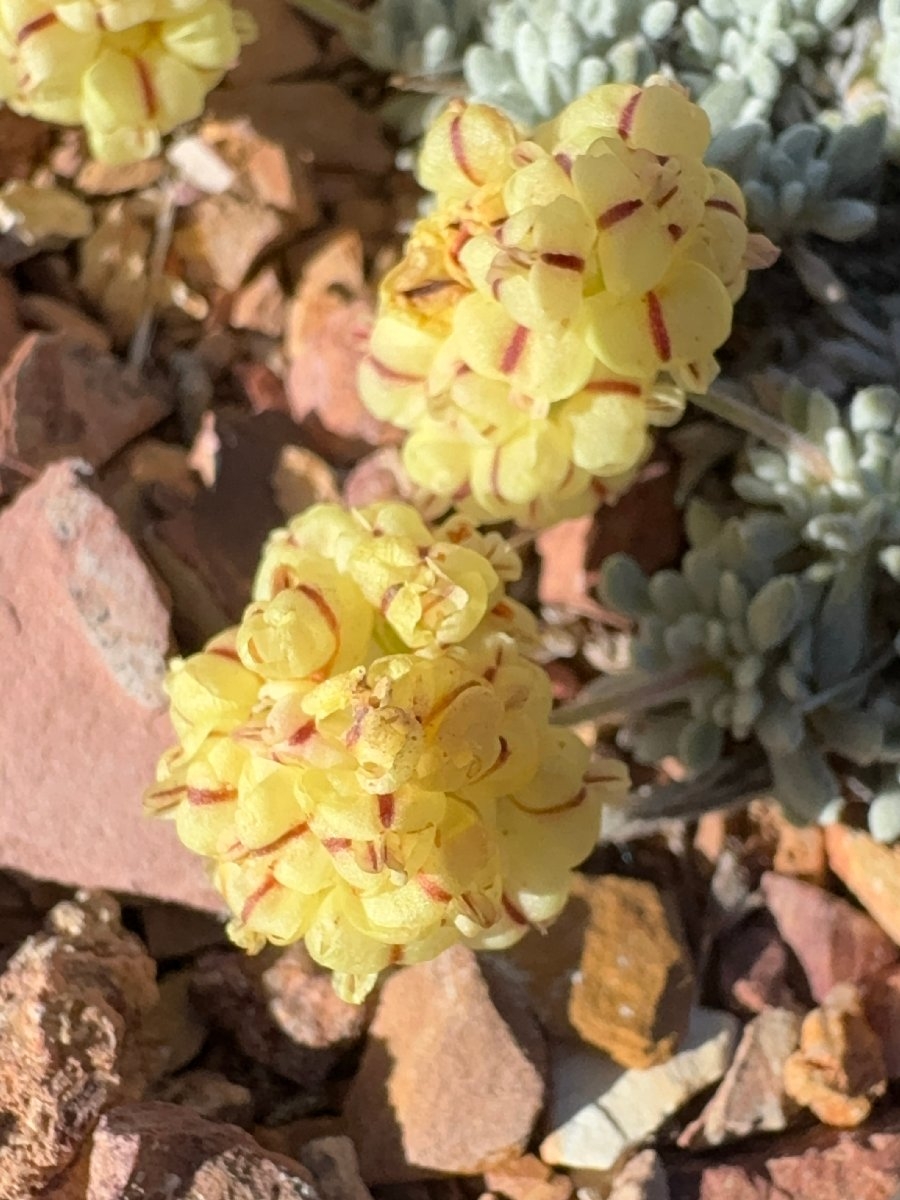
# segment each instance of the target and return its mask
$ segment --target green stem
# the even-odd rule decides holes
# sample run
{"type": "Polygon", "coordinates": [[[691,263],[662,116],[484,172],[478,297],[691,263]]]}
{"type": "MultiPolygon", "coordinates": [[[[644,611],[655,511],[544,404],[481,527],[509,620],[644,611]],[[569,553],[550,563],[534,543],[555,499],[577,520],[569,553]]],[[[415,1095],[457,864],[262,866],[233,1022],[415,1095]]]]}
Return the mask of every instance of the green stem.
{"type": "Polygon", "coordinates": [[[641,712],[684,698],[691,684],[709,674],[711,666],[708,662],[700,662],[652,675],[645,672],[633,671],[622,675],[606,677],[588,685],[577,700],[556,709],[550,716],[553,724],[572,724],[615,714],[641,712]]]}
{"type": "Polygon", "coordinates": [[[691,394],[690,399],[698,407],[755,437],[784,454],[794,454],[803,458],[810,473],[824,481],[830,480],[833,476],[833,470],[824,452],[814,443],[776,418],[732,395],[719,391],[712,391],[705,394],[691,394]]]}
{"type": "Polygon", "coordinates": [[[320,23],[330,27],[344,35],[348,43],[358,45],[365,42],[369,36],[370,20],[366,13],[358,10],[344,0],[291,0],[294,6],[306,15],[320,23]]]}

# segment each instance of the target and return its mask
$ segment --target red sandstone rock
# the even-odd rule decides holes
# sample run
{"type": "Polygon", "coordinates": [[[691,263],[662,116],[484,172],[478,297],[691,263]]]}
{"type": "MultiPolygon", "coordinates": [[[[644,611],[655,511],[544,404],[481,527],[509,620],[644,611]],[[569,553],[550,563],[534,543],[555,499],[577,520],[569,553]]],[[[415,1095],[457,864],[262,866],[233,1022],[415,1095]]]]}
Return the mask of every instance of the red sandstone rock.
{"type": "Polygon", "coordinates": [[[311,1092],[319,1086],[339,1057],[363,1035],[369,1014],[369,1007],[349,1004],[335,995],[330,974],[315,966],[301,943],[279,953],[272,951],[255,958],[228,951],[211,951],[199,960],[193,974],[192,995],[199,1011],[209,1022],[228,1033],[244,1054],[311,1092]]]}
{"type": "Polygon", "coordinates": [[[862,1129],[849,1133],[817,1127],[811,1131],[779,1139],[750,1152],[738,1155],[731,1153],[726,1163],[703,1159],[676,1162],[669,1169],[670,1200],[895,1200],[900,1179],[900,1110],[894,1109],[871,1119],[862,1129]]]}
{"type": "Polygon", "coordinates": [[[732,928],[721,938],[716,951],[716,983],[723,1005],[741,1015],[758,1014],[768,1007],[800,1009],[792,983],[794,973],[802,990],[806,990],[802,972],[769,913],[758,910],[732,928]]]}
{"type": "Polygon", "coordinates": [[[157,1102],[121,1106],[108,1113],[99,1124],[93,1140],[87,1200],[262,1200],[269,1197],[279,1200],[316,1200],[313,1178],[301,1164],[266,1152],[250,1135],[236,1126],[211,1122],[183,1107],[157,1102]]]}
{"type": "Polygon", "coordinates": [[[43,878],[175,900],[199,907],[219,907],[196,857],[181,847],[170,824],[144,819],[140,800],[161,752],[174,740],[161,687],[169,638],[167,613],[147,569],[113,515],[78,474],[75,463],[53,465],[0,516],[0,682],[4,714],[0,754],[0,864],[43,878]]]}
{"type": "MultiPolygon", "coordinates": [[[[171,411],[171,403],[147,385],[131,380],[122,361],[64,334],[31,333],[21,341],[0,375],[0,465],[5,457],[35,470],[66,457],[80,457],[95,467],[105,463],[128,442],[160,421],[171,411]]],[[[21,485],[22,474],[0,466],[0,494],[21,485]]]]}
{"type": "Polygon", "coordinates": [[[822,1002],[835,985],[842,982],[859,983],[873,976],[898,958],[898,949],[871,919],[847,902],[816,887],[798,880],[768,872],[762,878],[762,890],[781,934],[794,952],[805,970],[813,998],[822,1002]]]}
{"type": "Polygon", "coordinates": [[[879,1037],[888,1078],[893,1080],[900,1079],[900,967],[895,966],[887,969],[870,981],[863,995],[863,1005],[866,1017],[871,1027],[879,1037]]]}
{"type": "Polygon", "coordinates": [[[359,1154],[362,1174],[368,1184],[403,1182],[435,1171],[467,1175],[477,1174],[523,1151],[543,1104],[545,1049],[540,1029],[522,990],[509,978],[497,961],[479,959],[466,947],[455,946],[431,962],[406,968],[387,980],[382,992],[364,1058],[346,1099],[345,1118],[359,1154]]]}

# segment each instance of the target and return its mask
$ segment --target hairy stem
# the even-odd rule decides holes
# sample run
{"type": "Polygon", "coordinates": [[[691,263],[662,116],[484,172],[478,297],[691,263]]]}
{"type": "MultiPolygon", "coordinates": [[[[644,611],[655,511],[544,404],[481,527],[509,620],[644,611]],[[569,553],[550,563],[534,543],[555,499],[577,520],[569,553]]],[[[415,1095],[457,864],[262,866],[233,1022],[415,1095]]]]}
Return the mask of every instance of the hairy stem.
{"type": "Polygon", "coordinates": [[[834,474],[825,453],[811,441],[783,422],[733,395],[722,391],[712,391],[705,394],[691,394],[690,399],[698,407],[757,438],[784,454],[793,454],[802,457],[810,473],[824,481],[830,480],[834,474]]]}
{"type": "Polygon", "coordinates": [[[366,40],[371,23],[365,12],[359,11],[344,0],[292,0],[293,5],[306,15],[323,24],[335,29],[347,37],[348,41],[359,43],[366,40]]]}
{"type": "Polygon", "coordinates": [[[606,677],[589,684],[574,702],[558,707],[550,716],[553,724],[573,724],[586,720],[623,713],[638,713],[683,698],[692,684],[710,673],[712,664],[703,661],[656,674],[634,671],[619,675],[606,677]]]}

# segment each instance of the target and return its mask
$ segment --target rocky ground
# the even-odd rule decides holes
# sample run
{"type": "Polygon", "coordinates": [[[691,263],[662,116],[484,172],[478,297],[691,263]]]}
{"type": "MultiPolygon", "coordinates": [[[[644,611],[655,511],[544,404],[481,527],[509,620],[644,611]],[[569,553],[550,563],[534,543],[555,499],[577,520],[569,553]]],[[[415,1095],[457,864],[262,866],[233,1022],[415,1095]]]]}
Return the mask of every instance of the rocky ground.
{"type": "MultiPolygon", "coordinates": [[[[0,1052],[0,1200],[476,1200],[894,1200],[900,1190],[900,855],[848,825],[797,832],[767,803],[697,822],[611,820],[558,927],[504,954],[477,958],[464,948],[394,974],[368,1007],[345,1005],[299,947],[248,959],[226,943],[215,896],[168,826],[141,818],[139,798],[171,736],[160,686],[168,654],[192,649],[239,615],[268,529],[316,499],[368,500],[402,493],[394,433],[362,412],[353,377],[372,317],[373,282],[392,261],[418,198],[376,115],[382,87],[335,39],[295,18],[279,0],[253,0],[262,36],[212,101],[210,116],[163,161],[112,170],[87,161],[79,138],[0,111],[0,1052]]],[[[626,547],[648,571],[677,562],[683,543],[674,454],[663,446],[631,494],[599,519],[569,522],[536,538],[519,594],[544,616],[544,656],[560,698],[570,698],[592,673],[622,660],[627,632],[593,598],[594,570],[607,554],[626,547]]]]}

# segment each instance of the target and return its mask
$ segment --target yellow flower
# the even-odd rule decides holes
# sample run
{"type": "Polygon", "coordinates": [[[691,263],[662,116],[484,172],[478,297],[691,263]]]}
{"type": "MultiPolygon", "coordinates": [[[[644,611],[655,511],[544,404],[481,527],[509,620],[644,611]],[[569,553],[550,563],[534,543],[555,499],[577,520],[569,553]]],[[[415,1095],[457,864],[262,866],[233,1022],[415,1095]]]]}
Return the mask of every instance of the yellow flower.
{"type": "Polygon", "coordinates": [[[148,157],[160,151],[161,136],[201,114],[206,96],[237,58],[242,44],[255,36],[248,16],[233,10],[229,0],[65,0],[0,0],[0,95],[15,111],[51,122],[85,126],[92,154],[100,160],[118,164],[148,157]]]}
{"type": "Polygon", "coordinates": [[[702,162],[709,140],[708,119],[678,88],[659,81],[648,86],[605,85],[577,101],[527,139],[504,115],[484,106],[452,103],[425,138],[419,177],[436,195],[437,208],[414,227],[404,258],[381,283],[379,315],[360,374],[361,396],[373,412],[409,431],[403,459],[412,480],[477,518],[537,525],[590,509],[625,486],[651,447],[649,427],[678,419],[688,390],[705,391],[718,371],[714,353],[729,335],[734,300],[743,292],[749,259],[744,200],[735,182],[702,162]]]}
{"type": "Polygon", "coordinates": [[[229,934],[248,950],[304,939],[314,959],[333,970],[340,993],[358,1001],[372,987],[380,971],[393,964],[423,961],[462,939],[479,948],[507,945],[556,916],[565,902],[572,868],[589,852],[598,835],[601,800],[619,798],[628,783],[623,765],[608,760],[591,766],[588,751],[573,733],[550,726],[551,693],[547,675],[521,652],[535,633],[533,618],[504,591],[522,570],[518,556],[498,534],[482,534],[460,514],[432,528],[408,505],[389,503],[348,511],[334,505],[315,506],[272,535],[264,551],[251,602],[239,626],[212,640],[203,652],[174,662],[166,685],[179,744],[164,755],[145,807],[173,818],[183,843],[210,860],[214,880],[232,912],[229,934]]]}

